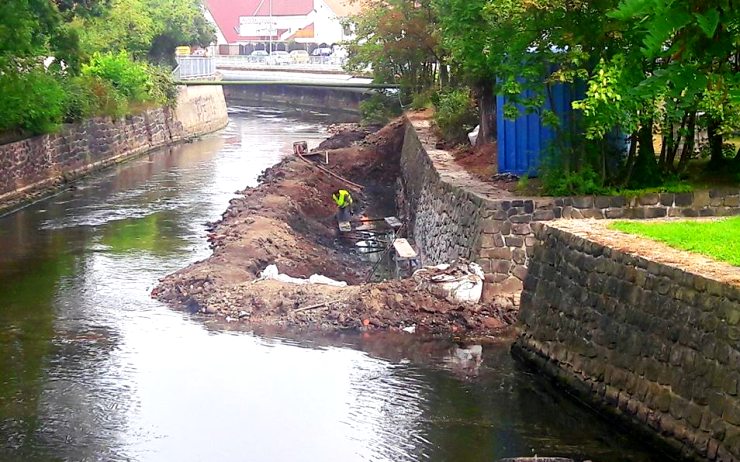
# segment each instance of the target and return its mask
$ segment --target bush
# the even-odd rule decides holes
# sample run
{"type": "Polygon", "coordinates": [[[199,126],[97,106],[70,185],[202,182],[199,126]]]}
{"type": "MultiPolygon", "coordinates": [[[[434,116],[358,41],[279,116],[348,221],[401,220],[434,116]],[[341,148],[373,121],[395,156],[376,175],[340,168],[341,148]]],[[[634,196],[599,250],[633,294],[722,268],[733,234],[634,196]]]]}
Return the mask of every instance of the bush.
{"type": "Polygon", "coordinates": [[[363,124],[382,124],[386,123],[392,118],[398,116],[401,112],[399,103],[395,97],[384,92],[378,92],[360,103],[360,110],[363,124]]]}
{"type": "Polygon", "coordinates": [[[436,107],[434,119],[444,139],[450,142],[461,142],[467,139],[467,133],[473,129],[477,122],[477,114],[476,107],[467,90],[457,89],[439,95],[439,101],[436,107]]]}
{"type": "Polygon", "coordinates": [[[596,194],[608,194],[609,192],[602,184],[600,176],[589,165],[579,171],[575,172],[564,171],[563,169],[555,168],[545,168],[542,177],[542,186],[545,194],[555,196],[585,195],[596,194]]]}
{"type": "Polygon", "coordinates": [[[415,110],[422,110],[430,106],[432,103],[434,91],[428,90],[418,93],[413,95],[411,103],[411,108],[415,110]]]}
{"type": "Polygon", "coordinates": [[[70,78],[65,81],[66,101],[65,121],[70,123],[79,121],[96,116],[121,117],[128,113],[128,103],[125,97],[109,82],[101,78],[92,76],[80,76],[70,78]]]}
{"type": "Polygon", "coordinates": [[[66,96],[63,87],[53,75],[47,73],[42,69],[36,69],[28,72],[16,73],[6,73],[0,76],[0,131],[12,131],[19,130],[31,134],[39,134],[51,132],[57,129],[64,117],[66,96]]]}
{"type": "Polygon", "coordinates": [[[82,66],[82,72],[83,76],[101,78],[111,83],[113,87],[131,102],[143,102],[156,101],[156,89],[148,65],[131,60],[126,52],[114,53],[95,53],[88,64],[82,66]]]}
{"type": "Polygon", "coordinates": [[[153,102],[169,106],[173,106],[176,104],[177,94],[177,87],[172,77],[171,71],[165,67],[159,66],[149,66],[149,70],[153,84],[151,93],[153,102]]]}

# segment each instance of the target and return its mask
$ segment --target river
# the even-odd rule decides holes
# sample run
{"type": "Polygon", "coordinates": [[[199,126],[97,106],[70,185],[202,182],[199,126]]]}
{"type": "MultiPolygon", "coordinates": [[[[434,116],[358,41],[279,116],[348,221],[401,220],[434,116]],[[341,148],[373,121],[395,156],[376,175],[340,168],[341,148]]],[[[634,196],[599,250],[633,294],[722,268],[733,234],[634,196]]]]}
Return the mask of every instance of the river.
{"type": "Polygon", "coordinates": [[[283,332],[245,332],[170,309],[148,296],[159,278],[209,254],[204,223],[219,218],[236,190],[255,185],[261,170],[276,163],[299,138],[314,146],[324,137],[329,115],[282,110],[231,107],[231,124],[219,133],[122,164],[77,183],[74,188],[0,218],[0,460],[139,461],[492,461],[503,456],[560,455],[603,462],[664,460],[637,442],[568,400],[545,381],[515,364],[505,344],[484,346],[479,360],[476,349],[443,340],[420,339],[411,335],[370,335],[340,334],[303,338],[283,332]]]}

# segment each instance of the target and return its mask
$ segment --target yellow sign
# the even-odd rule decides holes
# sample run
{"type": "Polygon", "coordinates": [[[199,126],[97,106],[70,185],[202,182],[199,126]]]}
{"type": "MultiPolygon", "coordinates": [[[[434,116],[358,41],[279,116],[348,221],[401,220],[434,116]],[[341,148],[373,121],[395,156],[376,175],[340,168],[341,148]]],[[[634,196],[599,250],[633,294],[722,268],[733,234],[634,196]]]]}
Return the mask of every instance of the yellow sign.
{"type": "Polygon", "coordinates": [[[189,56],[191,52],[190,47],[188,46],[180,46],[176,47],[175,52],[176,56],[189,56]]]}

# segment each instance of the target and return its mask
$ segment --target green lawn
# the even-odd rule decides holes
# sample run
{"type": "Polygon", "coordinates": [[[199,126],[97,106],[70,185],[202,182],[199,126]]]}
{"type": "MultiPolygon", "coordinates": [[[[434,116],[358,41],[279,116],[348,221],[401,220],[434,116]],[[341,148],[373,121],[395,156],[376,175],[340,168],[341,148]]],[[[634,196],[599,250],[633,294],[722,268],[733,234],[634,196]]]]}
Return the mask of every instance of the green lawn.
{"type": "Polygon", "coordinates": [[[684,221],[650,222],[619,221],[608,225],[612,229],[642,236],[665,243],[676,248],[698,253],[740,267],[740,217],[712,221],[684,221]]]}

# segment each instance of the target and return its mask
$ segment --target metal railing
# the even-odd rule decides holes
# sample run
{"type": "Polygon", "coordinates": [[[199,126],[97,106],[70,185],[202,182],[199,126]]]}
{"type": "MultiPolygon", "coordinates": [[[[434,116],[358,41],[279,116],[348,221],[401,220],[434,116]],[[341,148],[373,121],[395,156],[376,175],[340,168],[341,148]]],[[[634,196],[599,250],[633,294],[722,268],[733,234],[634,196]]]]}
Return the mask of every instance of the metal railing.
{"type": "Polygon", "coordinates": [[[173,77],[176,81],[201,79],[207,79],[214,76],[216,72],[216,61],[214,57],[184,56],[180,56],[176,58],[178,65],[173,72],[173,77]]]}
{"type": "Polygon", "coordinates": [[[313,56],[305,57],[301,60],[293,60],[289,63],[282,63],[272,59],[268,56],[228,55],[217,55],[213,57],[218,68],[235,68],[233,69],[248,68],[303,68],[315,70],[329,70],[340,71],[345,60],[329,56],[313,56]]]}

